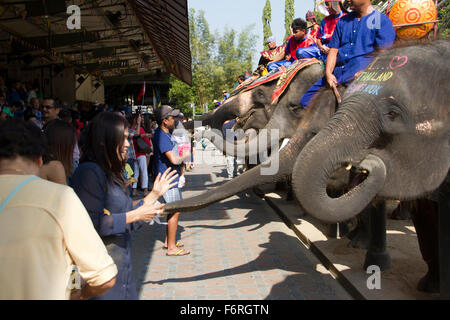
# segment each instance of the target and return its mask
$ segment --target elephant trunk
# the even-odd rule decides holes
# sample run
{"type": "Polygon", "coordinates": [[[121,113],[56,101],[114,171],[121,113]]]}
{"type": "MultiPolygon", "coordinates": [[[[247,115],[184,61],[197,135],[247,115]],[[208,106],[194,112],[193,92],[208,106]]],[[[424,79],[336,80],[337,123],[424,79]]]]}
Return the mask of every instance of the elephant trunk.
{"type": "Polygon", "coordinates": [[[367,101],[367,96],[358,95],[351,98],[342,106],[326,127],[316,135],[302,151],[295,163],[293,170],[293,189],[301,205],[311,216],[328,223],[334,223],[347,220],[361,212],[383,187],[386,176],[386,166],[378,156],[364,154],[364,150],[372,145],[379,133],[379,124],[372,103],[365,106],[361,105],[361,101],[367,101]],[[365,170],[369,173],[364,181],[345,194],[337,198],[330,197],[327,193],[327,182],[333,172],[349,164],[362,159],[358,166],[360,170],[365,170]]]}
{"type": "Polygon", "coordinates": [[[288,144],[278,153],[274,155],[267,161],[250,170],[217,188],[212,189],[200,195],[187,199],[167,204],[163,211],[167,213],[196,211],[213,203],[218,202],[248,189],[259,185],[281,181],[292,173],[292,165],[290,165],[297,157],[301,149],[305,143],[306,136],[302,131],[291,138],[288,144]],[[277,172],[270,172],[272,168],[277,172]]]}

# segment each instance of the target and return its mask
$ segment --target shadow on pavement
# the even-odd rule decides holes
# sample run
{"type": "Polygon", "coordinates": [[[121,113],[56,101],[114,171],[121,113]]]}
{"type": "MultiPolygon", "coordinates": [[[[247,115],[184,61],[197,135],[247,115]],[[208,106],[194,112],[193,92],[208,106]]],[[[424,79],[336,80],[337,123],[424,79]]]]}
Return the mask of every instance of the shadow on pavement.
{"type": "Polygon", "coordinates": [[[258,246],[265,248],[256,259],[247,263],[231,268],[190,277],[175,278],[171,278],[158,281],[147,281],[141,284],[158,284],[190,282],[243,274],[259,271],[265,271],[274,270],[276,274],[282,271],[294,272],[298,274],[287,276],[283,281],[273,286],[271,292],[265,299],[281,299],[286,298],[297,299],[302,290],[311,290],[316,287],[320,287],[320,295],[325,293],[332,298],[333,289],[326,283],[326,278],[331,279],[331,275],[322,273],[315,271],[316,267],[302,251],[301,245],[298,238],[277,231],[270,233],[269,241],[258,246]]]}

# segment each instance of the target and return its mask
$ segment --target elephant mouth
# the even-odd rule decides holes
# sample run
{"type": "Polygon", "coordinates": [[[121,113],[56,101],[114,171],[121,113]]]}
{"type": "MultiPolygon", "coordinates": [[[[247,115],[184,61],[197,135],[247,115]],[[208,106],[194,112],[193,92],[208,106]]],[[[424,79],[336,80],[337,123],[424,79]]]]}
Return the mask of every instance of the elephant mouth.
{"type": "Polygon", "coordinates": [[[253,107],[252,109],[247,112],[246,114],[241,117],[239,117],[236,119],[236,123],[233,128],[234,129],[243,128],[247,124],[249,120],[256,111],[253,107]]]}
{"type": "Polygon", "coordinates": [[[364,164],[363,164],[365,157],[361,157],[361,158],[357,160],[355,159],[343,161],[341,163],[330,175],[327,182],[327,189],[326,191],[329,197],[333,198],[337,198],[345,194],[358,187],[369,177],[370,173],[364,164]]]}

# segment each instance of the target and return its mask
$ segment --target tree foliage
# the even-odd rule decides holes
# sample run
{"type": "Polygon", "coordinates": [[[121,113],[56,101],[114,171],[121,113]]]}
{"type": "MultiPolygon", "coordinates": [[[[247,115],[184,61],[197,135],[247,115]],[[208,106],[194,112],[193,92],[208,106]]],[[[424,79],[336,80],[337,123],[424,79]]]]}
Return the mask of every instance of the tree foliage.
{"type": "Polygon", "coordinates": [[[189,15],[190,37],[190,42],[192,58],[192,63],[193,85],[190,87],[174,77],[171,77],[170,81],[171,87],[169,91],[169,96],[172,105],[183,110],[188,114],[192,114],[192,109],[188,109],[190,104],[195,103],[197,110],[201,110],[203,104],[207,104],[211,107],[215,99],[219,100],[223,99],[222,90],[231,90],[240,74],[241,76],[244,72],[252,70],[252,57],[256,47],[257,35],[254,34],[255,25],[251,25],[246,28],[240,33],[232,29],[226,28],[222,33],[216,32],[211,32],[203,11],[196,12],[194,9],[190,9],[189,15]]]}
{"type": "Polygon", "coordinates": [[[287,39],[291,34],[290,27],[294,18],[295,13],[294,4],[295,0],[285,0],[285,31],[286,29],[285,39],[287,39]]]}
{"type": "Polygon", "coordinates": [[[266,3],[263,9],[262,19],[263,25],[263,45],[265,48],[267,41],[267,40],[272,34],[271,28],[270,24],[272,19],[271,14],[271,5],[270,0],[266,0],[266,3]]]}
{"type": "Polygon", "coordinates": [[[444,6],[440,9],[438,13],[439,13],[438,18],[440,21],[438,24],[438,28],[440,35],[444,37],[448,37],[450,34],[450,2],[448,1],[447,1],[444,6]]]}

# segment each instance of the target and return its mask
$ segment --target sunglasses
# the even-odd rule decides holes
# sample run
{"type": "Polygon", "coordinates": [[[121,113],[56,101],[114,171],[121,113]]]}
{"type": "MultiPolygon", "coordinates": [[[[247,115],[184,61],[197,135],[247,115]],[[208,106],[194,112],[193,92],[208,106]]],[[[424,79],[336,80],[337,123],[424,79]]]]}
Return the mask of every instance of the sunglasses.
{"type": "Polygon", "coordinates": [[[56,109],[56,107],[54,106],[50,106],[44,105],[43,104],[42,109],[56,109]]]}

